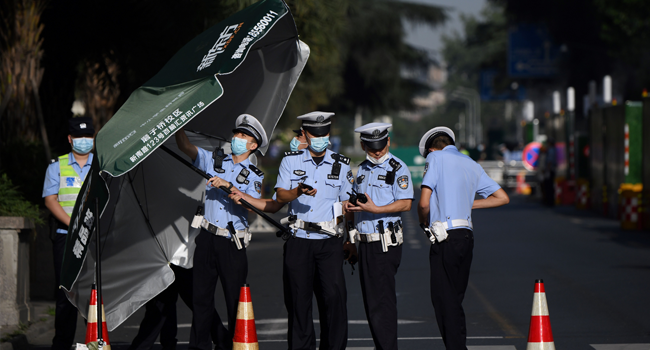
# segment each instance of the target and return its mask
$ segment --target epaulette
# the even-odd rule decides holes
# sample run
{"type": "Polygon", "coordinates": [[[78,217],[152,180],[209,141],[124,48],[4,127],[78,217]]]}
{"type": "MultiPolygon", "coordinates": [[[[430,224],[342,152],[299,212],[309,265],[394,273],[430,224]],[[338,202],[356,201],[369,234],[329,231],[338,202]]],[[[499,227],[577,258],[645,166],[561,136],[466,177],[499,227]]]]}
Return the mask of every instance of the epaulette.
{"type": "Polygon", "coordinates": [[[337,153],[333,153],[331,156],[335,161],[339,160],[338,161],[347,165],[349,165],[350,161],[350,159],[342,155],[337,153]]]}
{"type": "Polygon", "coordinates": [[[286,153],[285,151],[285,156],[292,156],[299,155],[303,153],[303,151],[287,151],[286,153]]]}
{"type": "Polygon", "coordinates": [[[395,171],[399,170],[402,166],[400,163],[393,158],[392,157],[389,161],[389,164],[393,169],[395,171]]]}
{"type": "Polygon", "coordinates": [[[52,159],[50,160],[51,164],[58,162],[58,158],[54,158],[56,159],[52,159]]]}
{"type": "Polygon", "coordinates": [[[258,177],[262,177],[264,176],[264,172],[263,172],[252,164],[250,164],[249,167],[258,177]]]}
{"type": "Polygon", "coordinates": [[[358,166],[361,167],[365,165],[371,166],[372,163],[368,160],[365,160],[358,166]]]}

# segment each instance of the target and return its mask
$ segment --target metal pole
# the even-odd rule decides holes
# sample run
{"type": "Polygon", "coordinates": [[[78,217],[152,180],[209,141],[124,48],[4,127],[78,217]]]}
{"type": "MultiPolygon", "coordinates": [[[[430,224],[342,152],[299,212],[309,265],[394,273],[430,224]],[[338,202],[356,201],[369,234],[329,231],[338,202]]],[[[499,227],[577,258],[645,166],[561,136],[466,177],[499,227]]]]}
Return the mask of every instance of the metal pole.
{"type": "Polygon", "coordinates": [[[467,111],[468,117],[468,123],[466,123],[466,127],[468,136],[468,146],[473,149],[476,145],[475,140],[474,130],[472,101],[467,97],[459,93],[454,92],[450,95],[450,99],[462,102],[466,104],[467,111]]]}
{"type": "Polygon", "coordinates": [[[101,270],[101,255],[100,236],[99,199],[97,196],[95,200],[96,230],[95,228],[96,238],[96,282],[97,292],[96,290],[97,300],[96,304],[97,312],[97,322],[98,348],[101,349],[103,348],[103,328],[102,305],[102,293],[101,270]]]}
{"type": "MultiPolygon", "coordinates": [[[[289,229],[283,225],[274,220],[260,210],[255,207],[243,199],[240,199],[240,203],[246,208],[251,210],[273,225],[284,233],[290,234],[291,233],[289,229]]],[[[165,146],[161,144],[160,148],[185,165],[199,174],[206,179],[210,179],[212,177],[200,169],[196,167],[171,150],[165,146]]],[[[232,192],[225,187],[221,185],[220,189],[229,194],[232,192]]]]}

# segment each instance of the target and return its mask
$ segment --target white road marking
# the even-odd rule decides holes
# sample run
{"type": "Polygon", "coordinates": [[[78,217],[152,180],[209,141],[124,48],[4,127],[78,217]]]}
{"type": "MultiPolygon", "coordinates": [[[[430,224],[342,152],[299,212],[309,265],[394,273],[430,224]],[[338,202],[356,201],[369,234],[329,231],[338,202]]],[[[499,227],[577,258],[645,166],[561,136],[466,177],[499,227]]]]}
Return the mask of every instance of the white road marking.
{"type": "Polygon", "coordinates": [[[590,344],[590,346],[594,348],[596,350],[650,350],[650,344],[590,344]]]}
{"type": "MultiPolygon", "coordinates": [[[[255,320],[255,325],[278,324],[287,324],[289,319],[283,318],[276,318],[274,319],[265,319],[255,320]]],[[[401,325],[416,324],[423,323],[426,321],[414,320],[398,319],[398,324],[401,325]]],[[[348,320],[348,324],[355,325],[367,325],[369,321],[365,320],[348,320]]],[[[190,328],[192,323],[182,323],[177,325],[178,328],[190,328]]],[[[137,325],[133,326],[126,326],[123,328],[134,328],[136,329],[140,327],[137,325]]],[[[321,321],[315,319],[313,323],[317,324],[321,321]]],[[[228,322],[223,322],[224,326],[227,326],[228,322]]],[[[286,327],[283,331],[286,332],[286,327]]]]}

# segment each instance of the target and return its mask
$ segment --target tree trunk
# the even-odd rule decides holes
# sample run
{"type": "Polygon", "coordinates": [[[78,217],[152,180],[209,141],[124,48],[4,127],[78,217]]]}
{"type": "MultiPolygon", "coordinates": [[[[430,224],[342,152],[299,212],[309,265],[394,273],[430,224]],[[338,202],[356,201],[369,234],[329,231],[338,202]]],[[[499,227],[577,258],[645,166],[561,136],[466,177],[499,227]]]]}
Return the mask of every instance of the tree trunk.
{"type": "Polygon", "coordinates": [[[39,121],[41,134],[45,150],[46,158],[48,162],[52,159],[51,154],[47,132],[45,126],[42,110],[39,92],[38,86],[35,80],[31,78],[32,88],[33,90],[38,119],[39,121]]]}

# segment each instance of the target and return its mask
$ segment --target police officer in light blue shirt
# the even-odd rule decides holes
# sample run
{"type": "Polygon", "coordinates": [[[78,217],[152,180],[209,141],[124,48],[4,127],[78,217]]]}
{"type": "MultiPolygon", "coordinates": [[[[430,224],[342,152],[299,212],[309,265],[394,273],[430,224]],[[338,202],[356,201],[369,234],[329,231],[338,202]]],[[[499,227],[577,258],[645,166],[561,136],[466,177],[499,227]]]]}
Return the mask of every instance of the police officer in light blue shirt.
{"type": "Polygon", "coordinates": [[[421,138],[419,147],[421,155],[426,158],[425,171],[418,211],[420,223],[424,224],[434,230],[446,230],[447,236],[443,241],[444,232],[438,231],[440,239],[435,240],[430,249],[430,276],[431,296],[439,329],[447,350],[466,350],[466,323],[462,303],[467,286],[473,253],[474,240],[471,213],[472,209],[497,207],[509,203],[509,197],[499,185],[488,176],[480,165],[467,156],[459,152],[455,145],[455,136],[452,130],[446,127],[437,127],[430,130],[421,138]],[[476,194],[484,198],[475,200],[476,194]]]}
{"type": "Polygon", "coordinates": [[[176,139],[179,149],[189,156],[195,166],[212,176],[206,186],[205,215],[201,226],[202,230],[196,238],[196,247],[193,259],[193,318],[190,339],[190,349],[211,349],[210,332],[212,322],[222,322],[214,311],[214,296],[217,280],[221,278],[228,316],[228,331],[221,324],[218,339],[214,341],[217,349],[231,349],[234,332],[240,288],[245,284],[248,270],[246,247],[250,238],[247,219],[247,210],[229,199],[227,193],[218,188],[224,186],[231,189],[235,187],[241,192],[260,199],[264,174],[249,161],[249,156],[259,148],[264,147],[268,142],[266,132],[257,119],[245,113],[237,118],[231,145],[232,153],[226,156],[216,150],[214,154],[191,144],[183,129],[176,132],[176,139]],[[237,237],[233,238],[233,231],[237,237]]]}
{"type": "Polygon", "coordinates": [[[361,287],[366,314],[376,349],[397,349],[397,303],[395,277],[401,260],[403,237],[400,212],[409,211],[413,200],[413,187],[410,172],[406,164],[389,152],[390,140],[388,133],[391,123],[371,123],[355,129],[360,135],[361,145],[366,153],[366,160],[360,165],[354,185],[355,192],[366,196],[366,200],[358,197],[355,204],[354,198],[346,203],[346,211],[353,212],[359,244],[359,263],[361,287]]]}
{"type": "MultiPolygon", "coordinates": [[[[93,159],[92,155],[94,130],[92,118],[88,117],[77,117],[69,120],[69,131],[68,140],[72,149],[68,154],[63,155],[52,161],[47,169],[42,194],[46,206],[55,218],[56,232],[52,238],[53,242],[53,252],[56,286],[60,285],[60,274],[70,217],[76,200],[84,180],[90,169],[93,159]]],[[[52,349],[70,349],[74,341],[78,312],[75,306],[71,304],[65,294],[63,289],[57,289],[56,296],[55,329],[55,335],[52,341],[52,349]]]]}
{"type": "Polygon", "coordinates": [[[285,301],[289,319],[288,341],[290,349],[316,349],[316,340],[312,316],[312,301],[315,284],[320,286],[319,292],[325,308],[327,324],[321,324],[321,349],[345,349],[347,342],[347,320],[345,280],[343,274],[343,240],[344,224],[341,201],[347,200],[353,181],[353,176],[349,166],[349,159],[328,149],[332,113],[322,112],[313,112],[298,117],[302,122],[302,128],[309,146],[303,151],[289,152],[281,163],[276,185],[276,198],[279,203],[289,203],[289,215],[295,215],[296,219],[291,225],[294,234],[285,244],[284,259],[285,301]]]}

